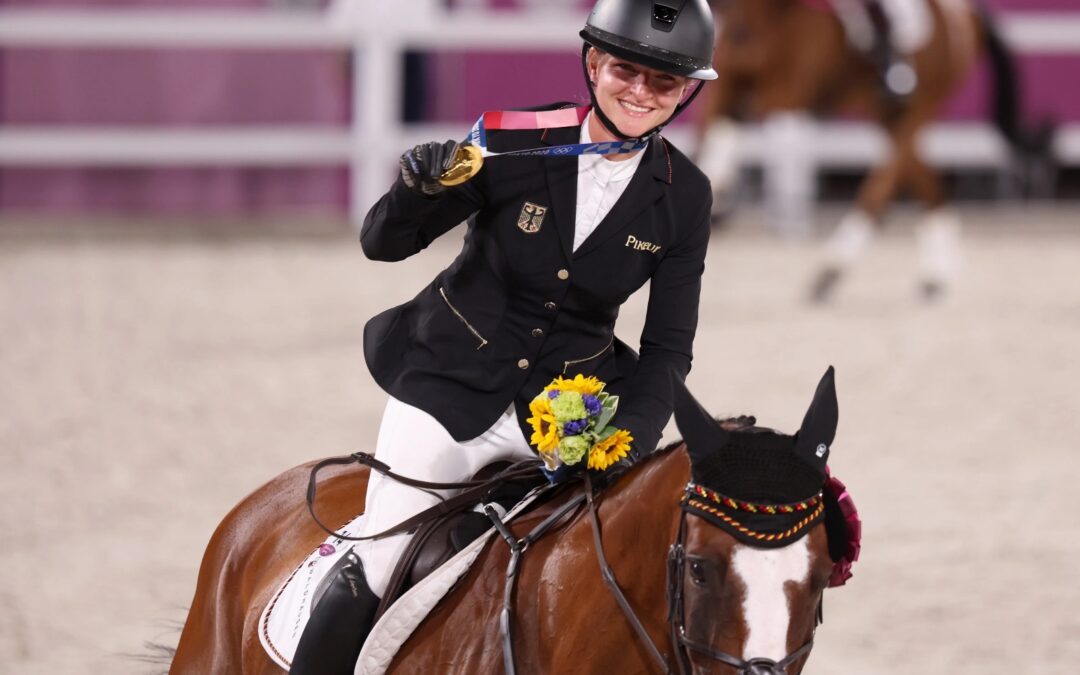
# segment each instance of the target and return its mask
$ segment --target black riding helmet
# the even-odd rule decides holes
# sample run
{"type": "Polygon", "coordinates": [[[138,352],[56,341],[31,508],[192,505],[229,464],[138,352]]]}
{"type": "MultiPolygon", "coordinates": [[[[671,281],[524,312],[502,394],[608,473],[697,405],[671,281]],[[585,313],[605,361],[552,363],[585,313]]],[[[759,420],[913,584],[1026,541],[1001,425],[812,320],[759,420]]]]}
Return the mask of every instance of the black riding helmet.
{"type": "MultiPolygon", "coordinates": [[[[596,101],[593,85],[588,75],[587,55],[590,46],[623,59],[665,72],[698,80],[715,80],[717,75],[711,64],[715,34],[714,20],[706,0],[598,0],[580,33],[585,42],[582,53],[582,62],[594,109],[607,128],[620,138],[631,138],[619,130],[603,112],[596,101]]],[[[680,103],[668,120],[642,136],[646,138],[657,133],[688,106],[701,89],[699,84],[687,100],[680,103]]]]}

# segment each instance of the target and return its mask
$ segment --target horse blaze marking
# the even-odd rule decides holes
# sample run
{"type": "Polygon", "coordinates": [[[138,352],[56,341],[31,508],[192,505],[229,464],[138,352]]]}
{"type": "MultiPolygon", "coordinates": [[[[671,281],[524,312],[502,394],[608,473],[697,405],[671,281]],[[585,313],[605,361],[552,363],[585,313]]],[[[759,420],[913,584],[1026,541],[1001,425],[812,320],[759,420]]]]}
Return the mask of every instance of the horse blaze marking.
{"type": "Polygon", "coordinates": [[[741,545],[737,546],[732,558],[733,569],[743,582],[746,590],[743,602],[744,619],[749,633],[741,655],[745,659],[766,657],[778,661],[784,658],[789,652],[787,645],[788,620],[780,617],[791,617],[785,586],[787,581],[804,582],[808,579],[810,559],[807,537],[802,537],[797,541],[780,549],[758,549],[741,545]]]}

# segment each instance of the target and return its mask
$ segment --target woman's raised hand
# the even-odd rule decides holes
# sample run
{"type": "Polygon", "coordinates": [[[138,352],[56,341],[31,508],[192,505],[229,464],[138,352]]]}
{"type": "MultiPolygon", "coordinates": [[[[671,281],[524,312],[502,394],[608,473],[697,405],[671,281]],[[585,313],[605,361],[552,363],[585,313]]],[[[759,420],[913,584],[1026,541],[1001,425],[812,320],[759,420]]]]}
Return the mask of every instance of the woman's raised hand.
{"type": "Polygon", "coordinates": [[[404,153],[400,158],[401,176],[406,186],[429,197],[437,195],[445,190],[446,186],[439,182],[439,178],[448,170],[453,163],[460,144],[456,141],[449,140],[442,143],[436,142],[429,142],[418,145],[404,153]]]}

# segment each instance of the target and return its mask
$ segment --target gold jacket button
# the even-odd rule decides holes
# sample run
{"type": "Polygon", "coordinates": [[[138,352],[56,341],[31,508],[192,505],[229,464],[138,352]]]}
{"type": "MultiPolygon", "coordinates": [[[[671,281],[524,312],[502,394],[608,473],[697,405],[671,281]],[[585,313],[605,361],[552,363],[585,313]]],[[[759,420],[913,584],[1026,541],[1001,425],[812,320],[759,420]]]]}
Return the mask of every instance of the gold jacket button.
{"type": "Polygon", "coordinates": [[[556,310],[557,306],[556,303],[552,302],[549,301],[544,304],[544,307],[549,310],[552,311],[556,310]]]}
{"type": "Polygon", "coordinates": [[[534,328],[531,332],[532,336],[535,337],[539,337],[543,336],[544,332],[542,329],[538,328],[534,328]]]}
{"type": "Polygon", "coordinates": [[[526,359],[520,359],[517,364],[520,369],[524,370],[528,368],[529,366],[529,361],[526,359]]]}
{"type": "Polygon", "coordinates": [[[557,277],[561,280],[566,280],[569,278],[569,274],[568,270],[564,269],[560,269],[557,273],[557,277]]]}

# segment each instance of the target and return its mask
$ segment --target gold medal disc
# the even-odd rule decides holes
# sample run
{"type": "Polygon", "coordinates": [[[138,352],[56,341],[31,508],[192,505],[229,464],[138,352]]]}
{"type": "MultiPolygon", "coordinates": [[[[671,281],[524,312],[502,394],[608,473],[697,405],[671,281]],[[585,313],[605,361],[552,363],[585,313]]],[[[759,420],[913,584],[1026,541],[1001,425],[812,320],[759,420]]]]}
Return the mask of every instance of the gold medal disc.
{"type": "Polygon", "coordinates": [[[441,184],[450,187],[460,185],[473,177],[480,171],[483,161],[482,152],[479,147],[472,145],[461,145],[456,152],[452,164],[438,179],[441,184]]]}

